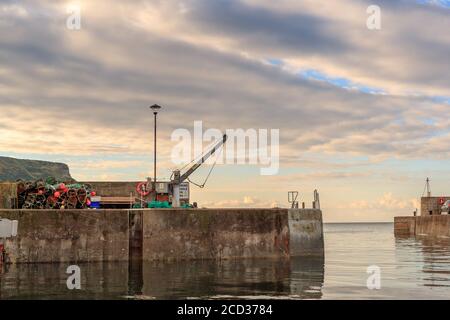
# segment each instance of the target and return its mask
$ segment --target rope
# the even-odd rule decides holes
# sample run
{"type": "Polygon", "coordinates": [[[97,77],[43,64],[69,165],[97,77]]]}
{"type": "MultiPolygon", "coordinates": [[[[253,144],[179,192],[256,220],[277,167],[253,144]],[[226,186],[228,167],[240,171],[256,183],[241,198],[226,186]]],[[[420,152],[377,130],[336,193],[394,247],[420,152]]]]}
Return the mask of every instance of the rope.
{"type": "MultiPolygon", "coordinates": [[[[198,162],[204,155],[204,153],[202,153],[196,158],[195,158],[188,163],[186,164],[178,170],[180,171],[187,167],[189,165],[195,162],[198,162]]],[[[214,141],[208,145],[204,150],[208,150],[212,148],[217,142],[214,141]]]]}
{"type": "Polygon", "coordinates": [[[200,188],[204,188],[212,172],[216,165],[219,158],[219,155],[221,155],[223,151],[223,147],[222,147],[219,152],[220,153],[216,154],[216,159],[207,176],[205,180],[202,185],[200,185],[190,180],[188,176],[187,181],[200,188]]]}
{"type": "MultiPolygon", "coordinates": [[[[429,179],[427,179],[427,181],[425,183],[422,195],[423,198],[424,196],[426,191],[429,184],[429,179]]],[[[420,204],[421,199],[419,197],[418,201],[420,204]]],[[[429,191],[431,192],[431,187],[429,191]]]]}
{"type": "MultiPolygon", "coordinates": [[[[424,188],[422,195],[422,198],[425,194],[425,190],[426,191],[429,185],[429,178],[427,178],[427,182],[426,180],[424,188]]],[[[431,186],[428,191],[431,193],[431,186]]]]}
{"type": "Polygon", "coordinates": [[[424,196],[427,184],[425,183],[424,190],[423,188],[422,198],[424,196]]]}

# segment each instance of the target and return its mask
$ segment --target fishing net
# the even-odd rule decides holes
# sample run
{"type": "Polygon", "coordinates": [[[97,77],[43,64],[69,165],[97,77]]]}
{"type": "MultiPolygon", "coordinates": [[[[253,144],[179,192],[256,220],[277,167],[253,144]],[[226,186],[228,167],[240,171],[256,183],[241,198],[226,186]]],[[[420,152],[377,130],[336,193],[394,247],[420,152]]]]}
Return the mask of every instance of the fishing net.
{"type": "Polygon", "coordinates": [[[41,179],[34,181],[17,181],[17,185],[18,203],[19,209],[85,209],[91,207],[91,196],[95,196],[95,193],[90,185],[77,183],[67,184],[67,185],[63,182],[58,182],[54,177],[50,177],[45,180],[41,179]]]}

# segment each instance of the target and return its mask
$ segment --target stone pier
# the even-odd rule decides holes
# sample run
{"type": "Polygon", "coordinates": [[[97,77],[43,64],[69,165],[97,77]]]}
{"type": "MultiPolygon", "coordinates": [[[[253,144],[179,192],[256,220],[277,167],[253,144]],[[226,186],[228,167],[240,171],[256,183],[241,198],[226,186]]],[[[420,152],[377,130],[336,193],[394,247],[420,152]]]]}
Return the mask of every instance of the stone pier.
{"type": "Polygon", "coordinates": [[[5,240],[6,260],[12,263],[85,262],[116,261],[157,261],[254,258],[288,258],[298,256],[324,256],[322,213],[319,209],[150,209],[120,210],[0,210],[0,217],[19,221],[17,237],[5,240]]]}
{"type": "Polygon", "coordinates": [[[418,236],[441,237],[445,237],[450,238],[450,215],[427,215],[429,216],[394,217],[394,231],[396,236],[418,236]]]}

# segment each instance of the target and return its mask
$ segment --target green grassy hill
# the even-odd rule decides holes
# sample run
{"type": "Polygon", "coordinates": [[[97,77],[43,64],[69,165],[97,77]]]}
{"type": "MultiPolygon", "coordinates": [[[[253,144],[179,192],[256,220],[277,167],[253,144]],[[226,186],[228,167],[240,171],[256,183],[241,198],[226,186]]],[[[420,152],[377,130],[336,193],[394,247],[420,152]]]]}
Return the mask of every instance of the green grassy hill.
{"type": "Polygon", "coordinates": [[[49,177],[53,177],[60,181],[68,181],[72,180],[68,165],[61,163],[56,163],[44,161],[30,160],[25,160],[6,157],[0,157],[0,181],[15,181],[19,179],[25,180],[27,181],[41,179],[45,179],[49,177]]]}

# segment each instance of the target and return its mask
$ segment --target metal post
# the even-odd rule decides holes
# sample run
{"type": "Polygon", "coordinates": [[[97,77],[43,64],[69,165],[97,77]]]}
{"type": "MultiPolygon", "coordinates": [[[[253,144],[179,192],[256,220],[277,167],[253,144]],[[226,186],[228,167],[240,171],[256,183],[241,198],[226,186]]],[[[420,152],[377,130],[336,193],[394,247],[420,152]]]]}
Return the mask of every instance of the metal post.
{"type": "Polygon", "coordinates": [[[320,209],[320,203],[319,194],[317,190],[314,190],[314,208],[316,209],[320,209]]]}
{"type": "Polygon", "coordinates": [[[135,200],[134,201],[133,197],[134,199],[133,194],[134,193],[130,192],[130,209],[134,208],[133,207],[133,203],[135,200]]]}
{"type": "Polygon", "coordinates": [[[156,188],[157,176],[156,178],[157,171],[156,173],[157,167],[157,136],[156,138],[157,132],[157,113],[155,110],[154,115],[154,189],[154,199],[156,202],[157,198],[156,188]]]}
{"type": "Polygon", "coordinates": [[[162,107],[156,104],[150,107],[151,110],[152,108],[154,115],[154,182],[153,186],[154,192],[154,198],[155,202],[157,200],[156,185],[157,180],[156,176],[157,166],[157,118],[158,110],[162,107]]]}

